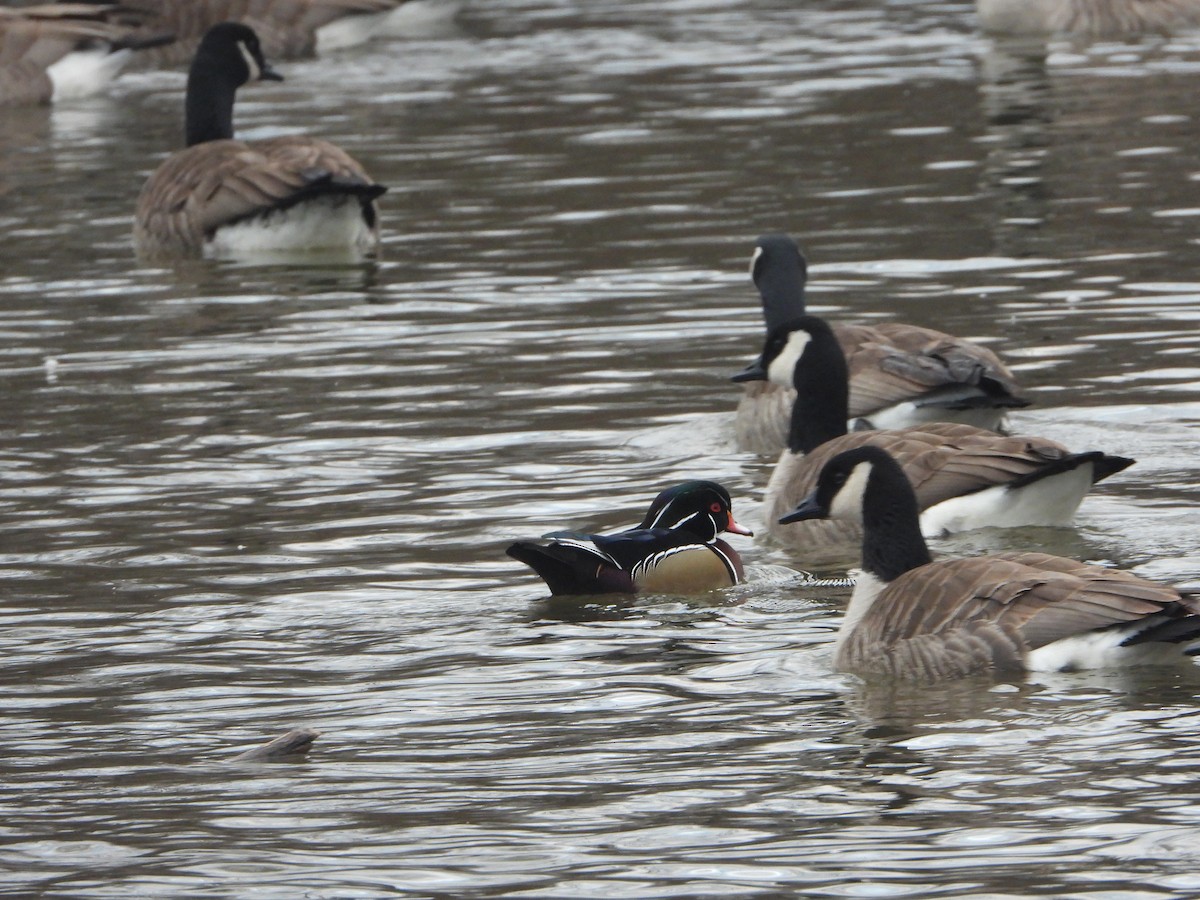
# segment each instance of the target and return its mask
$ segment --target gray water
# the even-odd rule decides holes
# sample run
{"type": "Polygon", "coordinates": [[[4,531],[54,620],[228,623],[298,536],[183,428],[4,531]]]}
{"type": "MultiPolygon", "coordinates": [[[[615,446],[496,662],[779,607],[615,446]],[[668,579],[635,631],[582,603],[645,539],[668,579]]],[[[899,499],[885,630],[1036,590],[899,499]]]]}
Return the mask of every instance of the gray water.
{"type": "Polygon", "coordinates": [[[550,603],[538,579],[502,554],[507,541],[566,526],[606,529],[632,525],[661,486],[693,476],[723,481],[751,526],[773,461],[740,453],[732,443],[733,373],[757,350],[762,320],[745,265],[759,232],[789,230],[812,260],[811,306],[834,320],[907,320],[984,340],[1011,360],[1037,404],[1014,427],[1139,460],[1083,503],[1077,529],[979,533],[939,544],[939,553],[1037,546],[1175,582],[1200,584],[1197,218],[1200,214],[1200,37],[1014,49],[980,37],[968,2],[834,0],[509,0],[468,5],[455,32],[279,65],[289,80],[242,91],[237,124],[247,137],[303,129],[339,141],[387,185],[384,256],[360,265],[139,267],[128,244],[132,204],[143,178],[178,141],[182,75],[127,75],[109,97],[47,109],[0,111],[0,651],[0,891],[13,896],[366,897],[1196,897],[1200,892],[1200,680],[1192,670],[884,689],[833,672],[828,649],[846,594],[802,589],[806,561],[760,539],[733,538],[750,570],[747,585],[697,600],[650,596],[615,604],[550,603]],[[229,766],[230,756],[296,724],[323,731],[307,763],[229,766]]]}

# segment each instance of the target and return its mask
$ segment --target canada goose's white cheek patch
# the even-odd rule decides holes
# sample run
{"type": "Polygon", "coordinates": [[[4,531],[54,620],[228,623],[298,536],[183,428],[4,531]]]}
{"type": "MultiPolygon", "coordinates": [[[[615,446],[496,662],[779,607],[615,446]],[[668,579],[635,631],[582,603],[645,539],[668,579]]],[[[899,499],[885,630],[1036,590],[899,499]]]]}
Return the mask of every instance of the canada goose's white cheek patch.
{"type": "Polygon", "coordinates": [[[807,346],[811,339],[810,335],[807,331],[799,330],[790,334],[784,347],[775,359],[771,361],[768,367],[768,377],[770,381],[776,384],[788,387],[793,386],[795,369],[807,346]]]}
{"type": "Polygon", "coordinates": [[[749,267],[749,273],[752,279],[755,279],[757,263],[763,254],[763,248],[759,246],[755,248],[754,252],[751,259],[749,267]]]}
{"type": "Polygon", "coordinates": [[[868,463],[862,462],[855,466],[844,484],[834,496],[830,508],[830,518],[857,523],[862,523],[863,500],[872,466],[868,463]]]}
{"type": "Polygon", "coordinates": [[[261,68],[251,52],[243,41],[238,41],[237,46],[247,66],[249,74],[247,83],[258,81],[261,76],[261,68]]]}

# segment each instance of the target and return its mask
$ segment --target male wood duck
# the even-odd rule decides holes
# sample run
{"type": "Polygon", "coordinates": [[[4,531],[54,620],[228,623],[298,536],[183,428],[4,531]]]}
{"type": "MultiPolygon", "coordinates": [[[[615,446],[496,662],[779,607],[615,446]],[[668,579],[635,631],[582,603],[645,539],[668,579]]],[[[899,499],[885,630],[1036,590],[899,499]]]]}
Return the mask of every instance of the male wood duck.
{"type": "Polygon", "coordinates": [[[718,536],[724,532],[752,536],[753,532],[737,523],[732,514],[730,494],[722,485],[709,481],[689,481],[664,490],[656,497],[639,527],[609,535],[562,531],[545,535],[542,541],[517,541],[506,550],[507,554],[531,567],[548,585],[553,595],[578,595],[645,592],[682,594],[703,592],[736,585],[744,579],[743,565],[736,551],[718,536]]]}
{"type": "MultiPolygon", "coordinates": [[[[851,429],[905,427],[935,421],[959,422],[990,430],[1001,430],[1007,409],[1026,407],[1031,402],[1017,394],[1018,386],[1012,373],[990,349],[939,331],[910,324],[893,322],[874,325],[838,324],[833,329],[847,361],[850,384],[848,411],[851,429]]],[[[767,334],[806,312],[807,261],[794,240],[784,233],[759,237],[751,263],[751,276],[760,294],[767,334]]],[[[785,446],[795,393],[789,386],[758,382],[746,385],[735,420],[738,444],[744,451],[775,454],[785,446]]]]}

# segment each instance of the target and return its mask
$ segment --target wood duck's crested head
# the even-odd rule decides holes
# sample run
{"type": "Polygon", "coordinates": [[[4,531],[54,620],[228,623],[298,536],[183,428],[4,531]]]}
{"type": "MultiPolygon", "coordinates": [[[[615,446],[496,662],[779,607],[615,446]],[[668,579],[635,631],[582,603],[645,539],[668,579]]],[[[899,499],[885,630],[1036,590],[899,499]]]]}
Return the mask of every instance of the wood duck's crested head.
{"type": "Polygon", "coordinates": [[[664,490],[656,497],[639,527],[644,529],[661,528],[686,531],[708,543],[724,532],[752,536],[753,532],[736,522],[733,516],[730,493],[721,485],[711,481],[689,481],[664,490]]]}

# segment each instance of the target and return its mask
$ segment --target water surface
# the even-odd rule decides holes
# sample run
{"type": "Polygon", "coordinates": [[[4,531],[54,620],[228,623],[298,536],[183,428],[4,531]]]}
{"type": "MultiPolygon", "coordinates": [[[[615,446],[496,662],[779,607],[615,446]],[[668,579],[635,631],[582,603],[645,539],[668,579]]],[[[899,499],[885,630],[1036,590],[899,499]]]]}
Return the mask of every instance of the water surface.
{"type": "Polygon", "coordinates": [[[1189,897],[1198,894],[1199,679],[1193,670],[889,688],[834,674],[828,649],[846,594],[801,587],[806,561],[764,540],[734,539],[751,571],[748,585],[701,599],[650,597],[613,605],[547,603],[539,582],[502,554],[507,541],[563,526],[614,528],[634,523],[660,487],[693,476],[723,481],[751,525],[773,461],[739,453],[732,441],[733,373],[757,350],[761,318],[745,264],[759,232],[790,230],[810,254],[813,310],[836,320],[906,320],[985,340],[1012,362],[1037,403],[1013,427],[1139,459],[1083,504],[1076,529],[970,534],[938,546],[945,553],[1037,546],[1175,582],[1200,583],[1197,237],[1200,41],[1194,37],[1038,48],[1003,46],[977,35],[971,6],[958,2],[516,0],[468,6],[455,33],[381,44],[281,66],[289,81],[243,90],[237,124],[250,137],[304,129],[339,141],[387,185],[384,256],[360,265],[139,267],[128,244],[132,202],[144,177],[179,138],[182,75],[148,72],[123,78],[110,97],[48,110],[0,111],[0,513],[3,523],[0,889],[12,895],[280,897],[1054,896],[1189,897]],[[229,756],[295,724],[324,731],[306,764],[229,767],[229,756]]]}

